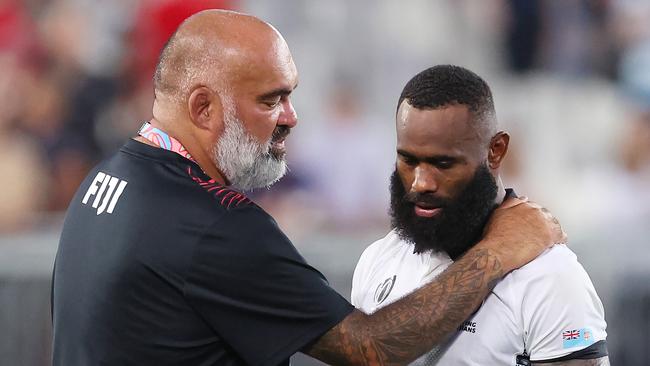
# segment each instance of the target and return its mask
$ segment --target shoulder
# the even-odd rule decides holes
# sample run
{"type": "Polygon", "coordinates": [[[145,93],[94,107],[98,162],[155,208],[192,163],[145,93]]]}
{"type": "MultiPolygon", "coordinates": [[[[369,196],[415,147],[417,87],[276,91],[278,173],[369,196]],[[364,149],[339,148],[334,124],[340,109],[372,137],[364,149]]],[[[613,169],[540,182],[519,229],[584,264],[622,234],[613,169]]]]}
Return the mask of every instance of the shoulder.
{"type": "MultiPolygon", "coordinates": [[[[364,294],[368,292],[368,286],[370,286],[371,279],[383,271],[388,267],[393,267],[394,261],[404,256],[405,251],[409,250],[410,246],[399,238],[399,236],[394,230],[389,232],[386,236],[374,242],[365,249],[360,258],[356,266],[353,274],[351,298],[354,305],[363,308],[364,302],[364,294]]],[[[368,308],[363,310],[369,311],[368,308]]]]}
{"type": "Polygon", "coordinates": [[[532,360],[542,360],[565,356],[606,338],[606,323],[604,319],[604,308],[587,273],[573,252],[566,245],[555,245],[527,265],[513,272],[504,279],[502,288],[497,289],[501,284],[495,288],[495,293],[502,296],[516,309],[524,331],[526,346],[532,360]]]}
{"type": "Polygon", "coordinates": [[[222,208],[227,209],[243,206],[247,206],[254,205],[252,201],[243,193],[236,190],[230,187],[222,185],[201,172],[198,172],[189,165],[186,170],[188,177],[193,181],[195,185],[201,188],[203,192],[212,198],[212,202],[222,208]]]}
{"type": "Polygon", "coordinates": [[[374,266],[381,265],[381,263],[394,257],[399,252],[404,252],[405,250],[409,250],[410,246],[401,239],[395,230],[392,230],[384,237],[375,241],[364,250],[357,264],[357,269],[374,266]]]}
{"type": "Polygon", "coordinates": [[[517,307],[521,306],[523,312],[532,311],[541,307],[546,307],[554,301],[569,305],[589,302],[596,306],[601,306],[590,278],[583,266],[579,262],[577,257],[566,245],[556,244],[531,262],[507,275],[493,290],[495,294],[505,300],[510,299],[517,307]]]}
{"type": "Polygon", "coordinates": [[[182,218],[187,217],[190,221],[199,222],[211,221],[220,212],[234,208],[253,204],[251,200],[243,193],[232,188],[221,184],[204,173],[199,166],[175,153],[155,148],[130,140],[121,150],[95,168],[90,181],[86,185],[90,184],[93,178],[97,180],[96,174],[106,175],[105,180],[111,177],[116,177],[129,183],[123,195],[128,196],[137,204],[149,208],[149,214],[156,216],[182,218]]]}
{"type": "MultiPolygon", "coordinates": [[[[231,187],[223,185],[208,176],[193,164],[188,163],[183,166],[169,166],[175,171],[168,174],[165,184],[159,184],[160,189],[155,193],[168,208],[183,216],[188,215],[194,222],[208,224],[214,222],[219,222],[234,215],[236,219],[245,219],[249,222],[264,219],[268,216],[265,212],[243,193],[231,187]]],[[[227,228],[223,225],[217,225],[222,228],[227,228]]]]}
{"type": "Polygon", "coordinates": [[[560,291],[567,290],[575,286],[583,286],[587,285],[591,286],[591,281],[582,265],[579,262],[576,255],[566,245],[560,244],[556,244],[543,253],[537,258],[521,268],[512,272],[505,279],[516,285],[528,287],[532,285],[545,288],[551,291],[560,291]]]}
{"type": "Polygon", "coordinates": [[[202,236],[198,243],[197,255],[209,257],[229,258],[244,261],[246,266],[253,266],[268,265],[269,261],[280,258],[292,258],[299,261],[303,261],[302,257],[271,215],[251,201],[244,201],[240,204],[221,205],[222,198],[216,198],[217,202],[209,202],[213,205],[220,205],[212,214],[213,220],[204,228],[202,236]]]}
{"type": "Polygon", "coordinates": [[[164,165],[170,171],[160,176],[162,181],[147,194],[156,205],[151,207],[155,215],[161,215],[177,222],[174,226],[184,227],[186,231],[197,231],[202,234],[202,239],[198,242],[211,246],[215,243],[223,244],[235,240],[239,242],[260,237],[260,232],[273,232],[275,237],[282,234],[273,218],[243,193],[231,187],[225,186],[206,175],[196,165],[188,163],[182,166],[174,165],[164,165]]]}

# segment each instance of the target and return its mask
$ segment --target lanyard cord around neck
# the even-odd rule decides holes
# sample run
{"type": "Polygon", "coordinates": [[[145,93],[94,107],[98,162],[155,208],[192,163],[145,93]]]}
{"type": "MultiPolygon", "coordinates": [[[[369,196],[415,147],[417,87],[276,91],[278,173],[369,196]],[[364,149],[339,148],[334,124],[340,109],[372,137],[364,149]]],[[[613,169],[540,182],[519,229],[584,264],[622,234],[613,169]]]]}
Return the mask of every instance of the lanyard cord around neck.
{"type": "Polygon", "coordinates": [[[180,142],[162,130],[153,126],[148,122],[144,122],[138,133],[140,135],[159,147],[176,153],[196,163],[196,161],[192,158],[190,154],[180,142]]]}

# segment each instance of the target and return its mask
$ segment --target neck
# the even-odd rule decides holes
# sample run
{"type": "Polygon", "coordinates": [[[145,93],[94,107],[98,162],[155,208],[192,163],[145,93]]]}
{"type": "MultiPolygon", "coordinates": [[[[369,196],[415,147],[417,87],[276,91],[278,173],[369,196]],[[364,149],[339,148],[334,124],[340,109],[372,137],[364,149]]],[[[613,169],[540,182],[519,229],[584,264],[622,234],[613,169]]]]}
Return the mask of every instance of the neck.
{"type": "MultiPolygon", "coordinates": [[[[162,130],[180,142],[190,154],[195,162],[199,165],[203,172],[220,184],[227,185],[227,181],[214,164],[210,156],[209,152],[202,148],[199,140],[190,132],[172,128],[172,124],[163,123],[154,117],[149,122],[152,126],[162,130]]],[[[155,146],[157,146],[145,138],[138,136],[135,140],[155,146]]]]}

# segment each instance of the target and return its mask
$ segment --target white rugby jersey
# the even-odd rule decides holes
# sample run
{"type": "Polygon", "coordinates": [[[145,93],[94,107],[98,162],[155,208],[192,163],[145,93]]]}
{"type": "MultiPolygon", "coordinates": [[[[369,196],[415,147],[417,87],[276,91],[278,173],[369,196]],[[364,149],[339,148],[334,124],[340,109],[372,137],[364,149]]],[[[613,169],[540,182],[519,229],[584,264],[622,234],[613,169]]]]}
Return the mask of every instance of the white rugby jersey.
{"type": "MultiPolygon", "coordinates": [[[[411,365],[482,365],[517,365],[517,355],[526,355],[533,361],[549,360],[563,357],[587,347],[606,338],[606,326],[603,307],[587,274],[572,251],[566,245],[555,245],[529,264],[508,274],[496,286],[477,312],[470,316],[447,341],[416,361],[411,365]]],[[[413,254],[413,246],[401,240],[394,230],[385,237],[375,242],[364,251],[354,272],[351,300],[354,305],[368,314],[397,300],[429,282],[452,263],[447,254],[435,253],[413,254]]]]}

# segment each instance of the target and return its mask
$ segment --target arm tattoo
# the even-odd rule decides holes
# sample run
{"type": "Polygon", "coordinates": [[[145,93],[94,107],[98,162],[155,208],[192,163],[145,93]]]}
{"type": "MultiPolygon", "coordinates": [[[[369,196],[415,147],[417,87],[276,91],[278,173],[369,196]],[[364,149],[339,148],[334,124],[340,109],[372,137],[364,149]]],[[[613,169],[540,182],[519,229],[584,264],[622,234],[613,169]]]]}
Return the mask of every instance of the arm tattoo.
{"type": "Polygon", "coordinates": [[[497,257],[488,249],[474,248],[453,264],[432,282],[398,301],[383,308],[371,315],[366,315],[359,311],[355,311],[324,335],[305,352],[310,355],[325,362],[338,365],[404,365],[430,350],[435,344],[439,343],[477,309],[483,300],[504,274],[502,266],[497,257]]]}
{"type": "Polygon", "coordinates": [[[578,359],[565,361],[546,363],[537,363],[533,362],[532,365],[555,366],[610,366],[609,360],[608,356],[595,359],[578,359]]]}

